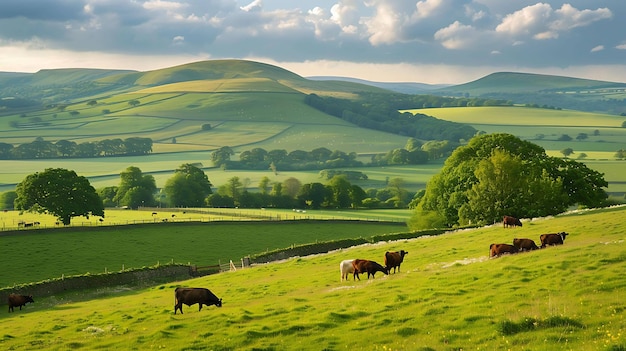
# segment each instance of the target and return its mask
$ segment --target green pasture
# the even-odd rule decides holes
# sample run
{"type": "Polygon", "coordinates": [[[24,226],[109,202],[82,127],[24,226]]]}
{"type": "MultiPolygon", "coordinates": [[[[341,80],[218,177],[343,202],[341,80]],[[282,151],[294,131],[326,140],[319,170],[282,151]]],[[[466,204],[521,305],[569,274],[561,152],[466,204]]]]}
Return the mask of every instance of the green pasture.
{"type": "MultiPolygon", "coordinates": [[[[37,350],[95,349],[260,350],[519,350],[623,350],[626,346],[626,314],[624,270],[626,266],[626,210],[622,207],[571,213],[545,219],[525,220],[522,228],[504,229],[499,225],[430,237],[360,246],[321,255],[295,258],[245,269],[132,291],[119,287],[98,291],[38,298],[21,311],[0,314],[0,343],[4,349],[37,350]],[[382,262],[385,251],[401,249],[408,251],[400,273],[387,276],[377,273],[374,279],[340,281],[339,262],[344,259],[361,258],[382,262]],[[559,231],[569,232],[565,245],[493,259],[487,257],[490,243],[511,243],[514,237],[524,237],[539,241],[539,234],[559,231]],[[178,286],[208,287],[223,300],[223,307],[183,307],[185,313],[173,315],[174,288],[178,286]]],[[[83,245],[88,246],[92,239],[86,236],[83,245]]],[[[104,238],[114,233],[99,233],[104,238]]]]}
{"type": "MultiPolygon", "coordinates": [[[[296,245],[349,238],[369,237],[373,235],[407,231],[406,227],[402,221],[387,223],[372,221],[337,222],[325,221],[253,221],[248,217],[238,217],[241,213],[223,211],[211,214],[184,214],[180,211],[162,210],[157,209],[154,217],[149,210],[141,214],[133,210],[134,219],[126,222],[147,224],[120,225],[120,218],[108,218],[109,210],[104,223],[115,223],[119,225],[97,225],[79,228],[27,229],[9,232],[0,232],[0,247],[3,251],[3,272],[0,276],[0,286],[4,287],[64,276],[137,268],[170,262],[203,266],[216,265],[220,262],[238,261],[245,256],[296,245]],[[200,215],[206,221],[210,216],[211,222],[187,222],[186,218],[196,218],[200,215]],[[166,224],[161,219],[169,219],[166,224]]],[[[280,214],[282,219],[309,216],[316,218],[331,217],[327,215],[295,213],[290,211],[280,214]]],[[[334,217],[338,219],[348,217],[337,212],[334,217]]],[[[42,228],[48,224],[42,221],[42,228]]]]}

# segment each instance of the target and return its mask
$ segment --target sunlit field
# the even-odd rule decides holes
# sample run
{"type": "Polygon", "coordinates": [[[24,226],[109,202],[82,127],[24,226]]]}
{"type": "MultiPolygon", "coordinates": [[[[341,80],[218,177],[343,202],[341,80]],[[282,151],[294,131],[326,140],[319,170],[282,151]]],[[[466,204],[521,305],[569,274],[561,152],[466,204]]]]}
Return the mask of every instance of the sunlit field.
{"type": "Polygon", "coordinates": [[[37,298],[21,311],[0,314],[1,344],[4,349],[37,350],[102,349],[253,350],[533,350],[623,350],[626,346],[626,305],[623,299],[626,289],[623,273],[626,268],[626,212],[623,208],[573,213],[546,219],[523,220],[523,228],[505,229],[499,225],[416,239],[365,245],[320,255],[301,257],[186,281],[164,284],[141,290],[128,290],[123,287],[37,298]],[[401,249],[408,251],[400,272],[386,276],[379,273],[372,279],[340,281],[339,261],[350,258],[363,258],[382,262],[384,253],[401,249]],[[487,258],[490,243],[511,243],[513,237],[527,237],[539,242],[539,234],[559,231],[569,232],[565,245],[491,259],[487,258]],[[223,300],[223,308],[184,306],[184,314],[174,314],[174,288],[178,286],[207,287],[223,300]]]}

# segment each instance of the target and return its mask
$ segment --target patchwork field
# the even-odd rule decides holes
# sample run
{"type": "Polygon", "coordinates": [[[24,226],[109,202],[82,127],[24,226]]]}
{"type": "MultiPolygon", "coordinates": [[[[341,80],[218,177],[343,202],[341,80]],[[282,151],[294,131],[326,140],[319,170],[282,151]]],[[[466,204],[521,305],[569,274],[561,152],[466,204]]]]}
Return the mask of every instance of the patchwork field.
{"type": "Polygon", "coordinates": [[[618,208],[570,213],[547,219],[524,220],[522,228],[504,229],[499,225],[398,242],[384,242],[308,257],[301,257],[231,272],[134,291],[122,287],[37,299],[20,312],[0,314],[0,344],[5,349],[36,350],[96,349],[277,350],[356,350],[623,350],[626,346],[626,305],[623,298],[626,288],[623,273],[626,268],[626,225],[623,220],[626,209],[618,208]],[[340,281],[339,261],[349,258],[365,258],[381,262],[385,251],[401,249],[408,251],[400,273],[385,276],[379,273],[372,279],[340,281]],[[569,233],[564,245],[495,259],[487,258],[489,243],[510,243],[514,237],[526,237],[538,241],[540,233],[564,231],[569,233]],[[173,314],[175,286],[207,287],[223,300],[223,307],[183,307],[185,314],[173,314]]]}

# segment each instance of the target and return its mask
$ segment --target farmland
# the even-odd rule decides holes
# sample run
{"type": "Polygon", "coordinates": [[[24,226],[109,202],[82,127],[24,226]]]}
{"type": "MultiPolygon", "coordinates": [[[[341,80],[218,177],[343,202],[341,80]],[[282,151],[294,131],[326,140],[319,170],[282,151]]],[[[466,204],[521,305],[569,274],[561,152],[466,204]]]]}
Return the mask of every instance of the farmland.
{"type": "Polygon", "coordinates": [[[361,349],[376,350],[526,349],[539,350],[620,350],[626,348],[624,295],[626,286],[622,277],[626,262],[624,211],[622,207],[564,214],[553,218],[525,220],[522,228],[504,229],[499,225],[450,233],[439,236],[366,245],[315,256],[293,258],[286,261],[261,265],[246,269],[132,291],[117,286],[106,290],[37,298],[22,311],[0,314],[1,344],[4,349],[96,349],[100,348],[149,349],[281,350],[286,349],[317,350],[361,349]],[[340,282],[338,264],[342,259],[359,257],[381,261],[384,251],[401,249],[409,252],[399,273],[368,280],[340,282]],[[570,233],[564,245],[495,259],[487,259],[488,245],[493,242],[511,242],[513,237],[528,237],[537,241],[540,233],[562,231],[570,233]],[[223,308],[205,307],[199,313],[196,306],[184,307],[184,314],[173,314],[173,290],[178,285],[207,287],[224,300],[223,308]],[[20,328],[12,328],[19,319],[20,328]]]}

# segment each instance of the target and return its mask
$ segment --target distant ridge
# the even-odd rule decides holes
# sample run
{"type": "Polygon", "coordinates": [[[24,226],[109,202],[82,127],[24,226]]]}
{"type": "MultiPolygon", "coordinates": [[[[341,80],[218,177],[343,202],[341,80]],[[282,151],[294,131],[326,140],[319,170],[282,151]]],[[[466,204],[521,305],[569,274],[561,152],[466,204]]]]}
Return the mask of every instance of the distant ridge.
{"type": "Polygon", "coordinates": [[[626,86],[626,83],[621,83],[560,76],[527,73],[509,72],[496,72],[474,81],[458,85],[437,89],[437,93],[446,92],[467,93],[473,96],[479,96],[491,93],[534,93],[550,91],[556,91],[582,89],[620,87],[626,86]]]}
{"type": "Polygon", "coordinates": [[[378,82],[349,77],[331,76],[309,76],[307,79],[323,81],[345,81],[368,85],[404,94],[427,94],[435,90],[451,86],[448,84],[429,84],[413,82],[378,82]]]}

